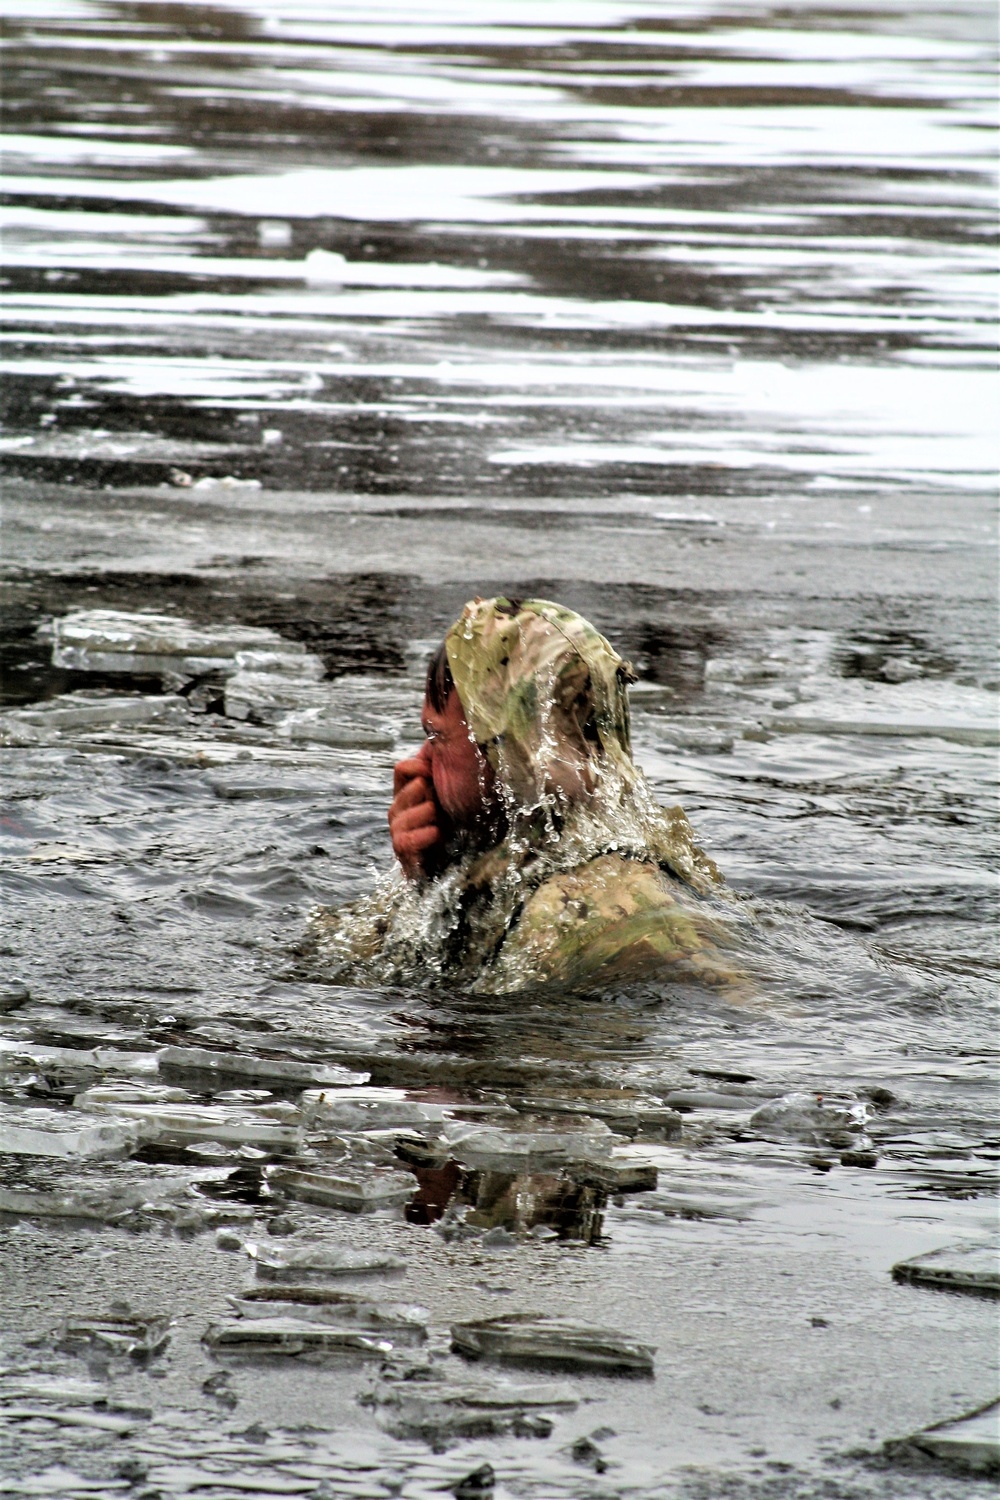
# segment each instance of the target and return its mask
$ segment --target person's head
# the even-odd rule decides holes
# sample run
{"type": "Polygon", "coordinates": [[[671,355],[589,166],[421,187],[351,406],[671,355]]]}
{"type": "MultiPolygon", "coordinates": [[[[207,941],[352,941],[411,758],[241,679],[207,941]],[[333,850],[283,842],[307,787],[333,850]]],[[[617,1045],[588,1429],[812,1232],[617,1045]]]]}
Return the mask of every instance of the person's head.
{"type": "Polygon", "coordinates": [[[426,684],[423,722],[428,733],[435,792],[442,809],[461,827],[500,805],[508,817],[546,802],[563,810],[595,793],[603,772],[612,764],[629,780],[632,776],[626,684],[634,678],[631,669],[591,625],[574,612],[543,600],[518,601],[502,598],[470,601],[431,661],[426,684]]]}

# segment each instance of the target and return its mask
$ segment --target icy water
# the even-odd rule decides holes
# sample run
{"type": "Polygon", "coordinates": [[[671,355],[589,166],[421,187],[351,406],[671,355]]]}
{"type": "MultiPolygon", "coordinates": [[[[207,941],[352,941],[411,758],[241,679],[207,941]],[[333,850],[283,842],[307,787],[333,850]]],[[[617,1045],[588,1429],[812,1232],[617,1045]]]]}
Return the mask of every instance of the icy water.
{"type": "Polygon", "coordinates": [[[9,0],[5,129],[4,915],[0,1064],[0,1494],[595,1497],[972,1497],[992,1491],[970,1460],[892,1443],[997,1397],[995,1266],[997,1126],[994,10],[987,5],[709,6],[650,3],[162,5],[9,0]],[[302,949],[310,910],[360,896],[392,862],[385,819],[393,762],[418,742],[423,662],[466,599],[499,591],[557,599],[585,613],[632,662],[635,752],[660,800],[683,805],[757,931],[754,993],[738,1005],[663,981],[596,996],[361,990],[329,983],[302,949]],[[452,1325],[510,1314],[562,1317],[610,1331],[603,1340],[539,1323],[520,1335],[534,1362],[504,1362],[497,1331],[452,1337],[452,1325]],[[941,1248],[951,1291],[891,1268],[941,1248]]]}

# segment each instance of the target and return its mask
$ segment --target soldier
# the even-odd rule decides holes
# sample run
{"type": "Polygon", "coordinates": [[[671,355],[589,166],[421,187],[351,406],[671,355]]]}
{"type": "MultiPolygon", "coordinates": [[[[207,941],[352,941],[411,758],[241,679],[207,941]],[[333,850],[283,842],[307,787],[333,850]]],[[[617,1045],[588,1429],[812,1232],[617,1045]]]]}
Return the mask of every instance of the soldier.
{"type": "Polygon", "coordinates": [[[417,755],[398,762],[388,824],[403,878],[380,882],[372,896],[314,919],[316,947],[342,978],[409,982],[428,976],[489,992],[553,982],[585,987],[662,973],[691,982],[727,985],[733,978],[717,951],[727,936],[713,892],[722,882],[714,863],[696,846],[683,810],[658,807],[632,759],[627,686],[635,674],[604,638],[580,615],[546,600],[496,599],[468,603],[429,666],[423,710],[424,743],[417,755]]]}

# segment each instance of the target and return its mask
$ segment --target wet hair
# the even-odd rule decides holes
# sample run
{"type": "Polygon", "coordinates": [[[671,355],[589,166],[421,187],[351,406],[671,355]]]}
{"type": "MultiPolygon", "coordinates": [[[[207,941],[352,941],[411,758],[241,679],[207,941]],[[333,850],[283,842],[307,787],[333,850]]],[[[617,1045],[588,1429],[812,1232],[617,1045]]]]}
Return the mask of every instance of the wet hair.
{"type": "Polygon", "coordinates": [[[425,690],[427,700],[435,712],[443,713],[455,686],[447,656],[446,643],[442,641],[428,665],[425,690]]]}

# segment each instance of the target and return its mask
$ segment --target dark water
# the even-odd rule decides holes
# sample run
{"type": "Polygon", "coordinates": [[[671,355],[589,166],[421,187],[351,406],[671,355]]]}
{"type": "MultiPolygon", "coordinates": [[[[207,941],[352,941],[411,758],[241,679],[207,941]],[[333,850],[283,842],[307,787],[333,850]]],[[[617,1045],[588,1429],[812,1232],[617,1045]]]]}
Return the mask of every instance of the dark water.
{"type": "Polygon", "coordinates": [[[313,1119],[296,1149],[199,1141],[154,1125],[117,1160],[0,1152],[3,1199],[0,1257],[3,1493],[433,1495],[489,1461],[498,1496],[936,1496],[986,1493],[986,1481],[886,1460],[881,1445],[996,1395],[995,1308],[987,1300],[893,1283],[892,1264],[996,1229],[996,877],[994,17],[988,6],[711,7],[654,3],[209,6],[75,3],[8,5],[5,222],[5,857],[0,1134],[95,1087],[178,1088],[225,1118],[301,1095],[275,1063],[369,1073],[373,1124],[313,1119]],[[356,990],[323,982],[298,951],[311,907],[357,897],[391,861],[385,817],[393,761],[417,740],[422,662],[468,596],[503,591],[556,598],[586,613],[636,665],[635,750],[661,800],[681,803],[758,926],[757,998],[740,1007],[664,984],[593,998],[356,990]],[[391,1384],[370,1359],[211,1356],[201,1338],[248,1282],[247,1257],[217,1249],[218,1205],[233,1204],[232,1236],[273,1246],[321,1241],[400,1256],[406,1275],[346,1278],[347,1288],[428,1308],[430,1367],[459,1379],[448,1323],[505,1311],[559,1311],[657,1344],[654,1382],[568,1374],[578,1408],[554,1416],[551,1437],[402,1435],[378,1404],[391,1384]],[[218,642],[236,624],[317,664],[246,679],[238,715],[231,669],[172,673],[59,656],[61,619],[93,609],[176,615],[218,642]],[[598,1134],[612,1122],[616,1162],[657,1166],[656,1191],[617,1194],[570,1160],[461,1151],[460,1126],[598,1134]],[[262,1168],[279,1159],[370,1179],[420,1168],[412,1202],[354,1216],[260,1190],[262,1168]],[[66,1315],[103,1316],[118,1297],[176,1318],[168,1350],[145,1364],[57,1343],[66,1315]],[[760,1106],[798,1092],[834,1101],[795,1128],[750,1123],[760,1106]],[[259,1069],[207,1077],[192,1048],[259,1060],[259,1069]],[[202,1383],[225,1369],[234,1409],[202,1383]],[[439,1232],[470,1209],[467,1237],[439,1232]]]}

